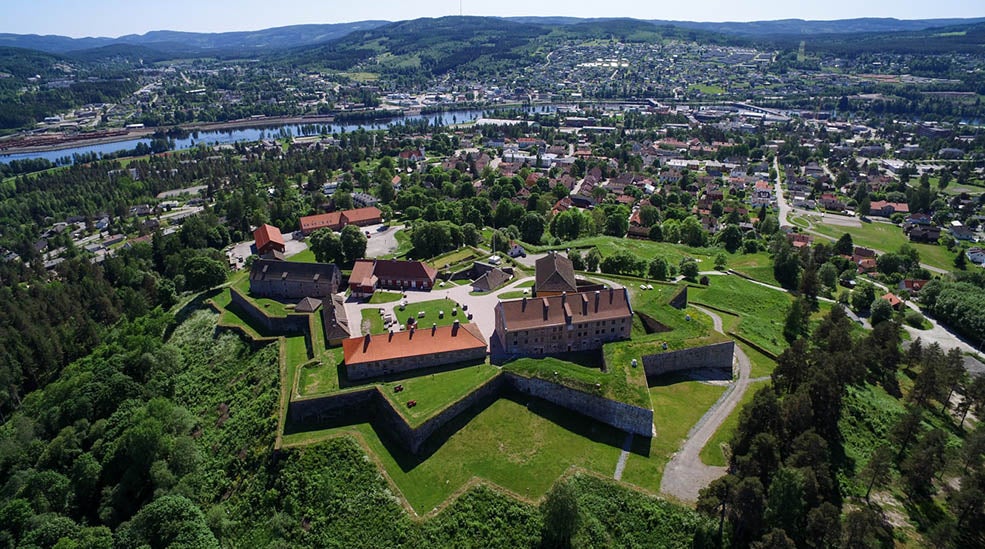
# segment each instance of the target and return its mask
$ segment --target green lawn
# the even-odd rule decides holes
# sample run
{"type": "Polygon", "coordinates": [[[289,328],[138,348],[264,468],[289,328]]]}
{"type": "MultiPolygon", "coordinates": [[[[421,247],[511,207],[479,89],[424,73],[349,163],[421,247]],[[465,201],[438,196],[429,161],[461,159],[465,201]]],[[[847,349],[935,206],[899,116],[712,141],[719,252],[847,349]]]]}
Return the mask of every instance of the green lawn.
{"type": "Polygon", "coordinates": [[[526,281],[525,281],[518,284],[513,287],[520,289],[527,288],[532,288],[535,284],[536,280],[535,279],[531,279],[526,281]]]}
{"type": "Polygon", "coordinates": [[[339,346],[328,350],[323,354],[320,361],[306,364],[302,370],[298,380],[298,391],[302,396],[330,393],[339,390],[338,366],[342,361],[342,350],[339,346]]]}
{"type": "Polygon", "coordinates": [[[310,263],[315,263],[316,261],[314,253],[311,249],[306,249],[294,255],[287,259],[293,262],[310,263]]]}
{"type": "Polygon", "coordinates": [[[721,87],[716,85],[698,84],[693,84],[688,87],[689,91],[694,91],[699,92],[706,95],[720,95],[725,93],[725,89],[721,87]]]}
{"type": "Polygon", "coordinates": [[[712,258],[721,250],[717,248],[691,248],[683,245],[652,241],[604,236],[593,236],[566,242],[558,246],[531,246],[529,253],[543,252],[549,250],[579,249],[582,253],[593,247],[597,248],[604,258],[619,251],[629,251],[634,255],[647,261],[659,256],[664,257],[670,264],[677,265],[683,257],[694,257],[702,270],[711,270],[713,263],[712,258]]]}
{"type": "Polygon", "coordinates": [[[529,292],[525,293],[521,290],[513,290],[509,291],[503,292],[497,295],[500,300],[519,299],[526,295],[529,295],[529,292]]]}
{"type": "Polygon", "coordinates": [[[780,286],[774,275],[772,261],[767,252],[761,252],[753,254],[740,254],[728,255],[727,268],[732,269],[758,281],[773,285],[780,286]]]}
{"type": "Polygon", "coordinates": [[[813,224],[812,230],[836,239],[846,233],[851,234],[855,245],[867,247],[888,252],[894,252],[904,244],[911,244],[920,254],[921,262],[941,269],[952,270],[955,254],[949,251],[945,247],[938,245],[918,243],[910,243],[900,227],[889,223],[878,222],[862,223],[861,228],[825,225],[819,216],[806,216],[813,224]]]}
{"type": "Polygon", "coordinates": [[[788,294],[761,286],[737,276],[711,276],[710,286],[701,288],[692,288],[689,293],[689,302],[697,304],[704,304],[730,312],[738,316],[738,324],[732,328],[725,319],[726,329],[732,329],[744,337],[777,355],[787,346],[782,334],[786,314],[793,297],[788,294]]]}
{"type": "Polygon", "coordinates": [[[727,463],[723,449],[723,446],[728,444],[737,427],[739,419],[740,412],[743,406],[752,400],[754,393],[769,382],[767,381],[750,384],[739,403],[731,415],[725,420],[700,453],[700,458],[704,464],[714,466],[726,466],[727,463]]]}
{"type": "Polygon", "coordinates": [[[418,425],[444,408],[470,393],[499,373],[499,369],[484,362],[453,369],[441,369],[432,373],[424,372],[420,376],[377,384],[401,412],[411,425],[418,425]],[[412,400],[418,401],[414,408],[407,408],[406,403],[412,400]],[[404,390],[400,392],[393,392],[393,386],[402,385],[404,390]]]}
{"type": "Polygon", "coordinates": [[[384,325],[383,319],[377,310],[371,309],[363,309],[361,313],[362,319],[362,333],[366,334],[366,325],[369,324],[369,333],[374,335],[378,334],[382,334],[386,332],[384,325]]]}
{"type": "Polygon", "coordinates": [[[353,434],[365,442],[389,477],[416,511],[422,515],[443,502],[473,477],[479,477],[504,487],[530,500],[542,497],[559,476],[572,466],[578,466],[609,477],[613,474],[624,436],[620,431],[537,400],[528,405],[500,398],[452,435],[425,460],[397,451],[395,457],[369,424],[361,424],[317,432],[302,433],[285,436],[285,444],[302,444],[341,434],[353,434]]]}
{"type": "Polygon", "coordinates": [[[751,363],[751,378],[759,378],[771,375],[776,366],[776,362],[768,356],[756,350],[750,346],[737,340],[736,343],[745,353],[751,363]]]}
{"type": "Polygon", "coordinates": [[[429,328],[435,323],[439,326],[452,325],[456,319],[463,323],[468,323],[467,313],[462,311],[458,303],[446,298],[418,303],[410,303],[402,311],[399,307],[394,307],[395,318],[400,323],[406,325],[407,318],[415,318],[421,328],[429,328]],[[453,315],[452,310],[458,308],[457,314],[453,315]],[[419,318],[419,312],[424,311],[424,316],[419,318]],[[439,315],[442,311],[444,315],[439,315]]]}
{"type": "Polygon", "coordinates": [[[442,269],[459,263],[477,258],[480,254],[475,250],[469,247],[465,247],[457,250],[440,255],[433,258],[426,263],[437,269],[442,269]]]}
{"type": "Polygon", "coordinates": [[[628,457],[622,480],[658,492],[663,471],[672,454],[677,451],[691,429],[724,392],[724,387],[690,380],[677,375],[659,377],[654,386],[649,388],[650,399],[653,404],[655,436],[652,440],[647,457],[633,453],[628,457]]]}
{"type": "Polygon", "coordinates": [[[381,304],[395,302],[400,300],[402,296],[401,292],[382,290],[376,290],[367,302],[371,304],[381,304]]]}

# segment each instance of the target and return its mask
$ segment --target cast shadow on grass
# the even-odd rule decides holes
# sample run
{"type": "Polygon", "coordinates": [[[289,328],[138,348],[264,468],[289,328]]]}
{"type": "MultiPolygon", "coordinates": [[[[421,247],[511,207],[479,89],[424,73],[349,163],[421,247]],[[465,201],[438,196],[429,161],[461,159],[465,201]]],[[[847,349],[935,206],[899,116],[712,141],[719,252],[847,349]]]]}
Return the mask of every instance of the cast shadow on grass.
{"type": "Polygon", "coordinates": [[[381,376],[355,380],[349,380],[345,368],[344,361],[340,361],[336,366],[340,389],[384,383],[395,382],[415,378],[478,366],[485,364],[485,359],[474,360],[418,369],[381,376]]]}
{"type": "Polygon", "coordinates": [[[677,372],[647,377],[647,385],[649,388],[670,386],[678,383],[690,381],[707,381],[728,382],[733,380],[732,371],[722,368],[704,368],[688,372],[677,372]]]}
{"type": "MultiPolygon", "coordinates": [[[[625,432],[564,408],[535,397],[529,397],[511,389],[506,389],[500,394],[483,400],[459,414],[427,439],[416,455],[407,451],[387,428],[379,422],[370,422],[373,428],[388,451],[404,472],[409,472],[426,461],[433,455],[456,433],[464,428],[498,399],[503,398],[526,407],[528,411],[549,421],[569,432],[596,442],[621,449],[626,437],[625,432]]],[[[635,437],[631,451],[644,457],[649,457],[651,442],[651,438],[635,437]]]]}
{"type": "MultiPolygon", "coordinates": [[[[376,395],[372,401],[331,418],[325,418],[315,422],[298,423],[289,419],[285,427],[285,434],[292,434],[345,427],[368,422],[386,449],[403,472],[409,472],[428,460],[456,433],[462,430],[498,399],[504,398],[524,406],[531,412],[578,436],[617,448],[622,448],[627,436],[625,432],[541,399],[528,396],[508,388],[496,392],[476,402],[461,412],[432,434],[415,453],[409,451],[406,444],[389,426],[382,416],[386,414],[380,407],[386,406],[383,395],[376,395]]],[[[644,457],[650,456],[651,438],[638,436],[633,439],[631,452],[644,457]]]]}

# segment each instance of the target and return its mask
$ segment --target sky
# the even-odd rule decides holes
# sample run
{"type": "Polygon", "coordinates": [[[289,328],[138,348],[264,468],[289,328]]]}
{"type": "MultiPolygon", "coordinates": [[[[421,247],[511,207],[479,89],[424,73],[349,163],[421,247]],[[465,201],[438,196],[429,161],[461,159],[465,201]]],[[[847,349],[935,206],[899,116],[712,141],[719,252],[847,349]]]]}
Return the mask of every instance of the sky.
{"type": "Polygon", "coordinates": [[[985,16],[985,5],[978,0],[828,0],[817,2],[778,0],[743,1],[739,0],[603,0],[526,1],[506,0],[365,0],[360,2],[329,0],[0,0],[0,33],[35,34],[53,34],[76,37],[140,34],[153,30],[174,30],[198,32],[218,32],[252,30],[298,24],[347,22],[374,19],[394,21],[459,14],[460,6],[465,15],[511,16],[632,17],[642,19],[705,21],[749,21],[793,18],[823,20],[863,17],[893,17],[901,19],[917,19],[985,16]]]}

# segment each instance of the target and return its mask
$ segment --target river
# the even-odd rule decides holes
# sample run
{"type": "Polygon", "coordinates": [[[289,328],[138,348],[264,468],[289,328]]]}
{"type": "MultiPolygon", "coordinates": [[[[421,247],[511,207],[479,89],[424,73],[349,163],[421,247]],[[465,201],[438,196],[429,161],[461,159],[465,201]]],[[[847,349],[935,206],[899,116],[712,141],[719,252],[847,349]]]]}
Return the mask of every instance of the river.
{"type": "MultiPolygon", "coordinates": [[[[260,122],[254,127],[243,127],[205,131],[191,131],[186,137],[174,139],[174,149],[179,150],[192,148],[200,144],[214,145],[256,141],[267,138],[280,138],[286,136],[318,135],[322,129],[327,127],[328,133],[352,132],[359,129],[370,130],[382,130],[402,123],[426,119],[435,125],[449,125],[474,121],[482,117],[488,110],[472,109],[474,110],[454,110],[429,114],[402,116],[383,120],[369,121],[340,124],[331,124],[314,121],[308,123],[264,125],[260,122]]],[[[150,144],[151,137],[130,139],[116,142],[82,145],[54,150],[35,151],[18,153],[0,154],[0,162],[8,163],[14,160],[36,159],[41,158],[54,162],[67,158],[71,159],[74,154],[86,154],[93,153],[100,155],[134,149],[139,143],[150,144]]],[[[543,105],[526,108],[528,112],[552,112],[558,109],[556,105],[543,105]]]]}

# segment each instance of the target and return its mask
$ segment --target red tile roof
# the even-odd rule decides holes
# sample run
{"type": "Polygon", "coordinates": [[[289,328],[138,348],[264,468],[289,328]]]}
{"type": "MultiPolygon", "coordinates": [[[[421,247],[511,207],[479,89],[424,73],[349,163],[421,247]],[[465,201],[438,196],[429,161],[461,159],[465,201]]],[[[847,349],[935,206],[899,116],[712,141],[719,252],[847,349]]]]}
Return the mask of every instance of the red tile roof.
{"type": "Polygon", "coordinates": [[[539,298],[525,298],[517,300],[502,301],[496,306],[501,308],[503,322],[506,329],[511,331],[550,326],[564,325],[569,317],[576,323],[626,318],[633,316],[629,301],[628,292],[624,289],[611,289],[585,293],[573,293],[562,296],[555,296],[539,298]]]}
{"type": "Polygon", "coordinates": [[[261,253],[267,249],[271,244],[276,249],[283,251],[285,247],[285,242],[280,230],[272,225],[264,224],[254,231],[255,244],[257,252],[261,253]]]}
{"type": "Polygon", "coordinates": [[[457,326],[445,326],[404,331],[372,336],[365,336],[343,340],[344,363],[348,366],[358,364],[439,353],[485,348],[487,344],[481,333],[473,323],[457,326]]]}
{"type": "Polygon", "coordinates": [[[379,222],[382,218],[382,213],[377,207],[365,207],[342,212],[343,219],[348,223],[357,225],[367,223],[379,222]]]}
{"type": "Polygon", "coordinates": [[[326,227],[333,228],[341,226],[341,212],[332,212],[330,213],[300,217],[300,226],[303,233],[308,234],[320,228],[326,227]]]}

